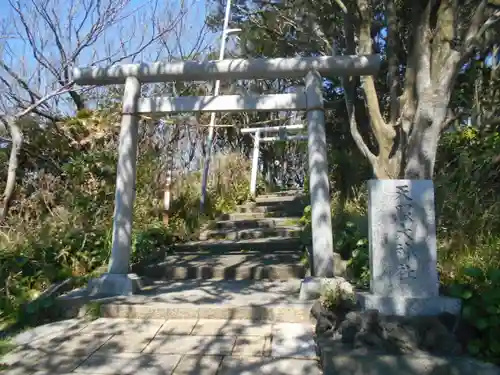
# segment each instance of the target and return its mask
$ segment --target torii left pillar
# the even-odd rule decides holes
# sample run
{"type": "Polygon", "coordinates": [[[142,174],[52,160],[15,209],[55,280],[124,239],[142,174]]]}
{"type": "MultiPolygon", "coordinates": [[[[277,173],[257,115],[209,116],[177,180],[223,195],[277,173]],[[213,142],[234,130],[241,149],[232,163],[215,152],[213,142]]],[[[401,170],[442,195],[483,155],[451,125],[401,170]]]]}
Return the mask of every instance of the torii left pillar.
{"type": "Polygon", "coordinates": [[[129,273],[132,242],[132,233],[133,211],[135,196],[139,117],[137,113],[138,100],[140,96],[141,82],[135,77],[127,77],[125,84],[118,156],[116,187],[111,256],[107,273],[89,283],[88,290],[91,295],[132,295],[139,287],[139,278],[135,275],[129,273]]]}

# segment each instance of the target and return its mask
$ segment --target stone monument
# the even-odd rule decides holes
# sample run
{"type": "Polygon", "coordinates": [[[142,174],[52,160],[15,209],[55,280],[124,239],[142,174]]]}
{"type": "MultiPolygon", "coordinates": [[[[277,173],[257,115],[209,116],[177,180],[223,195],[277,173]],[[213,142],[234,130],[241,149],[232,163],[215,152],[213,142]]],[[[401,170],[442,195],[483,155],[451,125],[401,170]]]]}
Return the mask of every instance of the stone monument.
{"type": "Polygon", "coordinates": [[[370,180],[368,184],[369,198],[369,238],[371,279],[370,284],[371,293],[357,293],[358,302],[365,309],[377,309],[381,314],[406,316],[425,315],[437,315],[444,312],[459,314],[461,306],[459,300],[452,298],[439,296],[439,283],[437,269],[437,252],[434,195],[434,189],[432,180],[370,180]]]}

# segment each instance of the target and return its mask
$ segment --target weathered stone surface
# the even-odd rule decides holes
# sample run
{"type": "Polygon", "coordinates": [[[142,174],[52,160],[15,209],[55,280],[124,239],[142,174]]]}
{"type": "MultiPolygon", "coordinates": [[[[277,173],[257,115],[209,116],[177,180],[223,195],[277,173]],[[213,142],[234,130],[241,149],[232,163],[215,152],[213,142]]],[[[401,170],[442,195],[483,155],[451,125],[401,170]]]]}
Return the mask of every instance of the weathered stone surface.
{"type": "Polygon", "coordinates": [[[80,319],[68,319],[54,322],[36,327],[18,334],[11,340],[14,345],[26,345],[35,346],[36,342],[43,341],[61,335],[61,334],[70,335],[78,333],[84,329],[88,325],[87,321],[80,319]]]}
{"type": "Polygon", "coordinates": [[[312,359],[317,357],[316,346],[314,339],[313,325],[300,324],[294,323],[278,323],[273,326],[272,339],[271,356],[275,358],[284,357],[289,358],[312,359]]]}
{"type": "Polygon", "coordinates": [[[458,315],[461,309],[461,302],[459,299],[441,296],[435,297],[425,297],[389,296],[383,296],[362,292],[357,292],[356,296],[358,304],[364,309],[377,309],[384,315],[415,316],[436,316],[444,313],[448,313],[458,315]]]}
{"type": "Polygon", "coordinates": [[[232,336],[253,336],[264,337],[271,336],[272,332],[272,324],[264,322],[251,322],[247,320],[234,320],[212,319],[199,319],[191,332],[192,335],[205,336],[221,336],[225,335],[232,336]]]}
{"type": "Polygon", "coordinates": [[[266,348],[266,337],[252,336],[246,336],[237,338],[232,354],[234,356],[252,356],[256,357],[263,356],[266,348]]]}
{"type": "Polygon", "coordinates": [[[107,354],[103,355],[96,353],[89,358],[74,371],[78,374],[112,374],[135,375],[170,374],[181,359],[181,355],[168,355],[129,353],[124,353],[112,355],[107,354]]]}
{"type": "Polygon", "coordinates": [[[445,358],[422,354],[416,355],[402,355],[346,354],[340,355],[325,349],[321,357],[321,362],[324,375],[438,375],[500,375],[499,369],[495,366],[466,358],[458,357],[445,358]]]}
{"type": "Polygon", "coordinates": [[[318,340],[326,346],[335,347],[337,352],[348,353],[357,353],[400,354],[426,352],[436,355],[452,356],[461,354],[461,346],[451,329],[447,328],[441,321],[447,317],[439,317],[415,316],[411,317],[389,316],[381,316],[377,310],[353,310],[342,316],[335,312],[330,313],[335,315],[336,320],[335,324],[331,324],[331,315],[317,302],[311,311],[311,315],[316,318],[316,329],[318,340]]]}
{"type": "Polygon", "coordinates": [[[85,313],[87,303],[100,304],[100,315],[107,318],[165,319],[243,319],[255,321],[284,322],[309,322],[312,302],[305,302],[298,299],[301,280],[293,279],[285,281],[216,280],[189,280],[173,282],[158,282],[137,294],[131,296],[106,298],[89,298],[85,290],[72,292],[59,298],[57,306],[66,313],[69,318],[85,313]]]}
{"type": "Polygon", "coordinates": [[[223,358],[222,356],[216,356],[189,355],[181,357],[182,358],[176,367],[172,375],[191,375],[195,374],[204,375],[216,375],[221,362],[223,358]]]}
{"type": "Polygon", "coordinates": [[[2,373],[17,375],[60,375],[72,373],[77,374],[169,374],[176,375],[267,374],[271,375],[282,374],[302,374],[321,375],[318,365],[312,324],[278,324],[236,320],[218,321],[200,320],[196,322],[179,320],[150,322],[146,320],[108,319],[99,319],[85,326],[85,332],[72,332],[65,328],[57,337],[49,337],[38,345],[22,345],[6,356],[0,359],[0,364],[5,364],[2,373]],[[181,328],[177,330],[171,330],[176,325],[181,328]],[[154,333],[161,326],[160,331],[154,333]]]}
{"type": "Polygon", "coordinates": [[[119,274],[105,273],[101,277],[89,280],[87,292],[91,296],[127,296],[139,292],[141,289],[141,280],[136,274],[119,274]]]}
{"type": "Polygon", "coordinates": [[[361,331],[362,323],[362,318],[360,314],[356,312],[349,312],[346,316],[344,321],[340,324],[338,330],[341,335],[341,339],[343,343],[350,344],[354,344],[357,334],[361,331]]]}
{"type": "Polygon", "coordinates": [[[311,309],[311,316],[316,320],[315,333],[318,337],[332,332],[334,328],[337,321],[337,317],[333,312],[328,310],[323,307],[320,301],[316,301],[313,305],[311,309]]]}
{"type": "Polygon", "coordinates": [[[376,309],[385,315],[437,315],[446,311],[456,314],[460,309],[460,301],[442,298],[439,297],[439,283],[437,269],[437,255],[434,192],[433,182],[429,180],[370,180],[368,184],[369,196],[369,240],[370,252],[371,294],[360,294],[358,298],[361,305],[366,309],[376,309]]]}
{"type": "Polygon", "coordinates": [[[193,355],[201,352],[208,355],[227,355],[231,354],[236,338],[232,336],[201,336],[183,335],[175,336],[173,335],[160,338],[155,338],[148,344],[144,350],[144,353],[167,354],[188,354],[193,355]]]}
{"type": "Polygon", "coordinates": [[[371,290],[375,295],[386,296],[433,297],[438,296],[438,278],[436,264],[436,234],[435,223],[434,190],[432,180],[370,180],[368,184],[369,192],[369,236],[371,267],[371,290]]]}
{"type": "Polygon", "coordinates": [[[311,360],[284,358],[243,357],[242,358],[234,357],[225,357],[217,374],[218,375],[285,375],[302,375],[306,374],[311,375],[321,375],[322,372],[318,365],[316,360],[311,360]]]}

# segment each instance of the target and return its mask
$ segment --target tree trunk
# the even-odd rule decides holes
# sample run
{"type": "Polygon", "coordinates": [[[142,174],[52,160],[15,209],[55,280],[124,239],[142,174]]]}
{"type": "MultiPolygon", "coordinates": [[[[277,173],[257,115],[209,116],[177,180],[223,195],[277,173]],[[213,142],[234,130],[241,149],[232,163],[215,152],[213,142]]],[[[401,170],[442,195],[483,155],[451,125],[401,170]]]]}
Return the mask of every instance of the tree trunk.
{"type": "Polygon", "coordinates": [[[417,110],[409,129],[413,129],[408,140],[404,139],[406,134],[400,129],[397,137],[392,140],[388,139],[372,164],[374,175],[377,179],[392,179],[396,178],[413,179],[432,179],[437,153],[438,145],[442,130],[447,117],[447,111],[450,94],[437,94],[440,90],[430,90],[431,94],[425,94],[416,106],[417,110]]]}
{"type": "Polygon", "coordinates": [[[413,130],[409,138],[407,147],[405,151],[404,166],[404,172],[402,176],[406,179],[432,179],[433,175],[437,152],[438,145],[442,129],[447,116],[447,111],[451,94],[438,89],[425,94],[418,104],[416,114],[412,128],[413,130]]]}
{"type": "Polygon", "coordinates": [[[17,123],[17,117],[12,119],[8,120],[8,124],[12,140],[11,149],[9,160],[8,169],[7,180],[3,196],[3,205],[0,209],[0,223],[6,219],[14,194],[15,190],[17,170],[19,162],[19,156],[21,151],[23,139],[22,133],[17,123]]]}
{"type": "Polygon", "coordinates": [[[396,143],[392,146],[394,150],[389,153],[381,153],[377,156],[376,161],[372,163],[372,167],[374,176],[378,179],[396,179],[401,177],[402,163],[401,155],[403,150],[400,150],[400,145],[396,143]]]}

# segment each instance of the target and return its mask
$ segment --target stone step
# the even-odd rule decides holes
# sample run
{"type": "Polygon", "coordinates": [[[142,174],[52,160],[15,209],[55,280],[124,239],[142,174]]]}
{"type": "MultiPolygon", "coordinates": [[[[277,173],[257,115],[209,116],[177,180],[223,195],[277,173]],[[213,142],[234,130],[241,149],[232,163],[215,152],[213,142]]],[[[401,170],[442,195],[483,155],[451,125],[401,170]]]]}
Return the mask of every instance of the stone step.
{"type": "Polygon", "coordinates": [[[305,206],[305,205],[299,202],[300,203],[283,203],[263,204],[261,205],[253,203],[249,203],[244,205],[237,206],[234,213],[265,213],[269,215],[275,215],[279,217],[283,216],[283,214],[286,216],[302,216],[305,206]]]}
{"type": "Polygon", "coordinates": [[[260,195],[256,198],[267,197],[273,197],[280,196],[278,197],[293,196],[303,196],[304,194],[303,190],[298,190],[294,189],[292,190],[288,190],[276,192],[274,192],[260,195]]]}
{"type": "Polygon", "coordinates": [[[294,252],[279,252],[266,254],[254,252],[235,254],[208,254],[176,253],[172,255],[168,255],[166,261],[148,266],[139,271],[141,275],[154,279],[169,280],[207,279],[224,280],[285,280],[297,278],[304,278],[307,274],[308,269],[299,250],[294,252]]]}
{"type": "Polygon", "coordinates": [[[202,253],[215,254],[235,252],[237,253],[246,252],[259,252],[263,253],[281,251],[291,251],[300,253],[304,247],[301,239],[297,238],[268,237],[268,238],[247,239],[238,241],[228,240],[217,240],[193,241],[175,245],[174,252],[193,253],[202,253]]]}
{"type": "Polygon", "coordinates": [[[224,221],[231,220],[229,221],[244,220],[255,220],[271,218],[282,218],[302,216],[303,212],[303,209],[298,209],[294,211],[296,212],[288,211],[289,212],[279,210],[275,211],[263,212],[239,212],[227,214],[222,214],[218,219],[224,221]]]}
{"type": "Polygon", "coordinates": [[[288,227],[262,228],[240,229],[231,229],[209,230],[202,232],[199,238],[201,241],[206,240],[239,240],[274,237],[291,238],[299,238],[302,232],[301,227],[293,226],[288,227]]]}
{"type": "Polygon", "coordinates": [[[283,218],[275,218],[253,219],[231,220],[220,220],[216,222],[212,225],[211,229],[216,230],[231,229],[229,230],[246,229],[256,229],[254,228],[269,229],[282,227],[289,226],[295,226],[299,225],[300,217],[287,217],[283,218]]]}
{"type": "Polygon", "coordinates": [[[247,319],[253,321],[282,322],[311,322],[310,317],[311,302],[303,302],[298,299],[301,281],[297,279],[283,281],[215,280],[192,280],[161,282],[157,281],[140,289],[136,294],[128,296],[101,298],[89,296],[86,288],[77,289],[58,298],[57,306],[66,318],[84,315],[91,307],[93,315],[97,311],[101,316],[113,318],[157,319],[225,319],[232,320],[247,319]]]}
{"type": "Polygon", "coordinates": [[[295,204],[299,203],[304,204],[308,204],[308,197],[300,195],[298,196],[292,196],[294,195],[286,196],[264,195],[266,196],[260,196],[256,198],[254,203],[262,205],[269,204],[295,204]]]}

